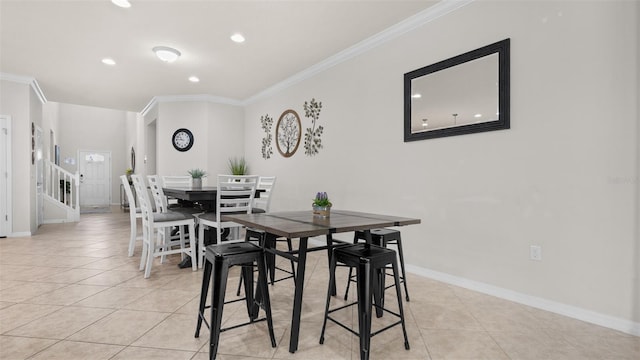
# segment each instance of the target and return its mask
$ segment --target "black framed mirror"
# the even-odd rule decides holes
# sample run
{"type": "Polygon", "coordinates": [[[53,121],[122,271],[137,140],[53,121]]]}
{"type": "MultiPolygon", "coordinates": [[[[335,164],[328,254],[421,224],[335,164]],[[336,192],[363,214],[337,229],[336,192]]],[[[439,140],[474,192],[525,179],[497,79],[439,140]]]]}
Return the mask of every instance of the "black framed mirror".
{"type": "Polygon", "coordinates": [[[404,74],[404,142],[505,129],[509,129],[510,125],[509,103],[510,81],[510,62],[509,57],[510,39],[506,39],[404,74]]]}
{"type": "Polygon", "coordinates": [[[133,146],[131,149],[131,169],[133,173],[135,173],[136,161],[136,156],[135,151],[133,146]]]}

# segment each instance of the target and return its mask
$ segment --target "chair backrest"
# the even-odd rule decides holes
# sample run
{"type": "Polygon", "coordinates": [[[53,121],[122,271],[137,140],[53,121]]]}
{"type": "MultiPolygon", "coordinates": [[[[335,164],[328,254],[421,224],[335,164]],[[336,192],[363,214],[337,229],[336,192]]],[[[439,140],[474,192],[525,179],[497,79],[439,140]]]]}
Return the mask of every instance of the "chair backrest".
{"type": "Polygon", "coordinates": [[[154,199],[156,210],[157,212],[166,213],[168,210],[168,204],[166,196],[164,194],[161,183],[159,175],[147,175],[148,180],[150,189],[154,199]]]}
{"type": "Polygon", "coordinates": [[[272,193],[275,186],[276,180],[276,176],[259,176],[258,182],[257,189],[266,190],[260,193],[259,197],[254,199],[254,203],[253,207],[261,209],[265,211],[265,212],[269,212],[272,193]]]}
{"type": "Polygon", "coordinates": [[[128,203],[129,203],[129,211],[134,213],[135,215],[137,205],[136,204],[136,199],[131,189],[131,185],[129,184],[128,179],[126,175],[121,175],[120,178],[124,188],[128,203]]]}
{"type": "Polygon", "coordinates": [[[245,176],[223,175],[218,175],[217,183],[216,208],[217,223],[221,222],[220,217],[225,214],[232,213],[251,213],[258,180],[258,176],[245,176]]]}
{"type": "Polygon", "coordinates": [[[141,210],[143,227],[143,238],[147,239],[147,234],[150,234],[150,227],[153,222],[153,210],[151,206],[151,202],[145,185],[144,178],[139,175],[131,175],[136,193],[138,198],[138,202],[141,210]]]}
{"type": "Polygon", "coordinates": [[[173,187],[190,187],[192,184],[192,177],[187,175],[188,176],[162,176],[162,186],[166,188],[173,187]]]}

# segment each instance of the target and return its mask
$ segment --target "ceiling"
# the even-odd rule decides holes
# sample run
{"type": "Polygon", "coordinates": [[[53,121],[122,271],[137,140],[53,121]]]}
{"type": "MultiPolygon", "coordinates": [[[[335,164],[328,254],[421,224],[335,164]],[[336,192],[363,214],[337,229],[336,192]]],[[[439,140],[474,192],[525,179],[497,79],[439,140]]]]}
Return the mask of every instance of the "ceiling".
{"type": "Polygon", "coordinates": [[[437,3],[437,1],[371,0],[339,1],[335,0],[249,1],[130,0],[132,7],[125,9],[113,5],[110,0],[0,0],[0,73],[36,78],[48,101],[77,104],[139,112],[156,96],[187,95],[209,95],[237,101],[243,101],[437,3]],[[157,45],[169,46],[179,50],[183,55],[174,63],[165,63],[156,58],[151,49],[157,45]],[[229,37],[236,32],[242,33],[247,39],[242,45],[232,42],[229,37]],[[116,60],[116,66],[105,65],[101,61],[105,56],[116,60]],[[190,83],[189,76],[197,76],[201,82],[190,83]]]}

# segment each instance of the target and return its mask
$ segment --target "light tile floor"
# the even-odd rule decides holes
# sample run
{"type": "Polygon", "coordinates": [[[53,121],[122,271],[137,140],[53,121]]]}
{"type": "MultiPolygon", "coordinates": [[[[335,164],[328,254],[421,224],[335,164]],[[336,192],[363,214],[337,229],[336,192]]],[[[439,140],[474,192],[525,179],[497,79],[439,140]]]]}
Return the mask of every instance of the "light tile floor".
{"type": "MultiPolygon", "coordinates": [[[[194,338],[195,325],[202,272],[178,268],[179,255],[172,256],[163,264],[156,258],[150,279],[137,270],[140,253],[139,243],[134,258],[126,256],[129,233],[129,216],[115,207],[111,214],[84,214],[79,223],[43,225],[33,237],[0,239],[0,359],[176,359],[208,359],[208,330],[204,327],[199,338],[194,338]]],[[[372,339],[371,359],[640,359],[640,338],[554,314],[409,274],[411,301],[404,303],[411,350],[404,349],[400,327],[396,327],[372,339]]],[[[299,347],[295,355],[288,352],[291,309],[293,292],[291,281],[283,281],[270,288],[277,345],[271,348],[264,322],[222,333],[218,359],[359,359],[358,339],[333,323],[328,323],[324,346],[319,341],[328,276],[326,253],[316,252],[309,255],[299,347]]],[[[246,321],[241,302],[225,306],[223,322],[227,325],[246,321]]],[[[338,318],[352,325],[358,324],[353,307],[335,314],[338,318]]],[[[227,299],[235,296],[238,272],[234,271],[229,281],[227,299]]],[[[374,328],[381,328],[391,317],[374,320],[374,328]]],[[[395,298],[388,292],[387,305],[395,304],[395,298]]],[[[332,304],[345,303],[333,297],[332,304]]],[[[339,283],[339,291],[344,291],[344,283],[339,283]]],[[[342,272],[337,278],[347,279],[342,272]]]]}

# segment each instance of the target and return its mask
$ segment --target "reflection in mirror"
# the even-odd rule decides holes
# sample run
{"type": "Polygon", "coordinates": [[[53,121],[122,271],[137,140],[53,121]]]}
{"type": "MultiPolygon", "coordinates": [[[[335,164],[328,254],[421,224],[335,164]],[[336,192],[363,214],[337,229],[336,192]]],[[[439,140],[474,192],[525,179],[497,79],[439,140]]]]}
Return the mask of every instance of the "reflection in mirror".
{"type": "Polygon", "coordinates": [[[410,141],[509,128],[509,38],[502,41],[405,74],[405,141],[410,141]]]}

